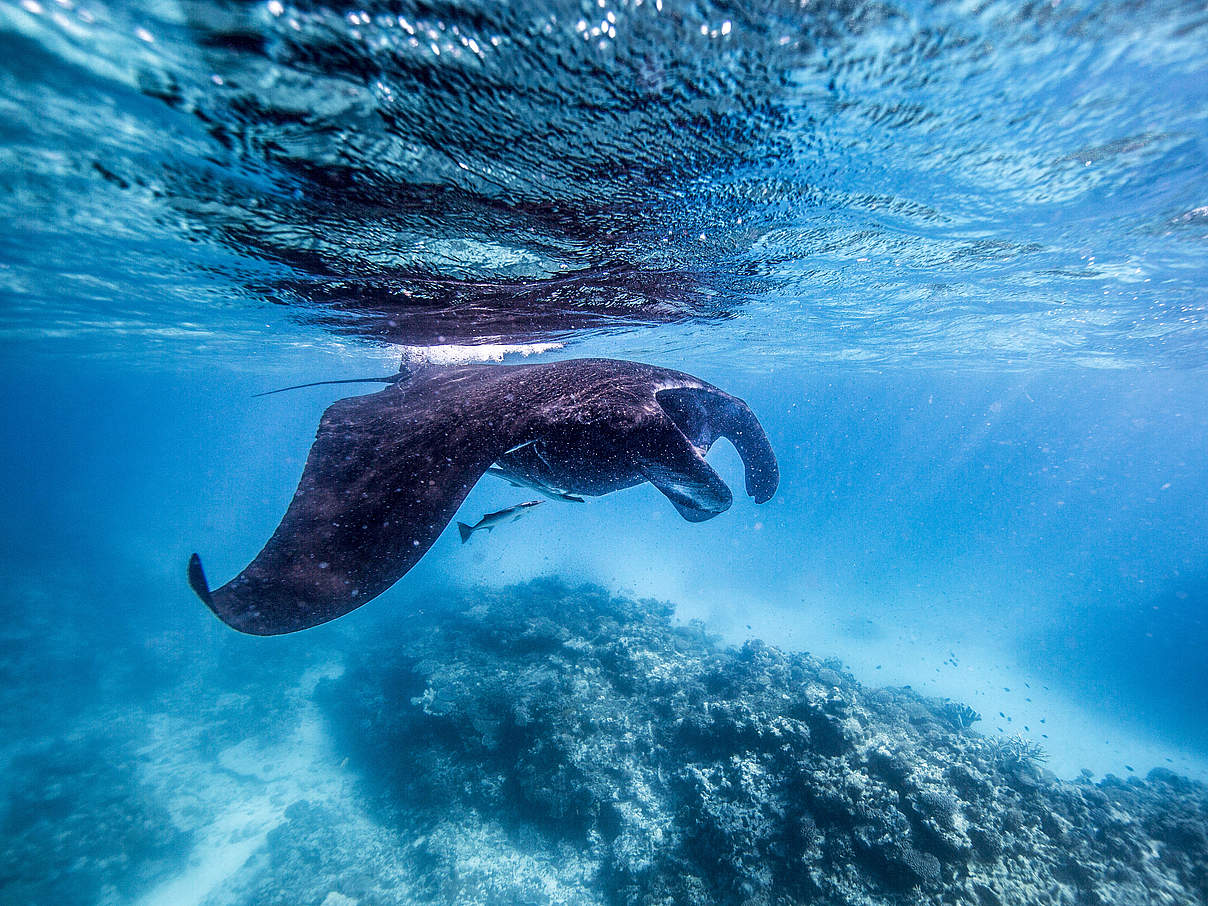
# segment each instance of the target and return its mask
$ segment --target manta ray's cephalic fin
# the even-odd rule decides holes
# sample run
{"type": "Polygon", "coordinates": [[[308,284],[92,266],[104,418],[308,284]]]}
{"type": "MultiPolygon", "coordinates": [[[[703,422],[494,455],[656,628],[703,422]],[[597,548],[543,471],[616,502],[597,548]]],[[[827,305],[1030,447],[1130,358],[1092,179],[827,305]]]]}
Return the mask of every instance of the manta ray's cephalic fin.
{"type": "Polygon", "coordinates": [[[759,504],[771,499],[779,485],[779,471],[775,455],[765,432],[753,413],[744,401],[714,388],[694,387],[662,389],[655,394],[658,402],[693,445],[706,452],[719,436],[731,441],[744,464],[746,492],[759,504]]]}

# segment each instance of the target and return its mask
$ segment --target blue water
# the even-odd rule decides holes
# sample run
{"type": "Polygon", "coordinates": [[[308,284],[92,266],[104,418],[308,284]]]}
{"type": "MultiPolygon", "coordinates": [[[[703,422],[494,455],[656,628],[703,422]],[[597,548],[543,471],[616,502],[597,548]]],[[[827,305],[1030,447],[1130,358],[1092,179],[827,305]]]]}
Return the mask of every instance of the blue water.
{"type": "MultiPolygon", "coordinates": [[[[347,668],[387,615],[544,576],[670,603],[730,643],[752,638],[842,661],[858,681],[966,701],[981,713],[980,733],[1036,741],[1057,776],[1142,776],[1154,766],[1208,779],[1208,40],[1208,16],[1199,2],[721,4],[717,3],[365,3],[0,1],[0,363],[6,418],[0,433],[1,761],[12,866],[43,832],[18,817],[30,787],[75,778],[44,884],[11,889],[64,902],[251,903],[234,881],[265,853],[285,806],[343,796],[315,765],[249,774],[240,759],[312,706],[304,691],[347,668]],[[762,507],[742,496],[742,463],[724,442],[709,457],[737,496],[731,510],[704,524],[685,523],[649,484],[577,505],[552,503],[465,546],[449,531],[393,590],[329,627],[270,641],[237,637],[193,597],[183,567],[196,549],[216,582],[235,576],[272,533],[293,493],[322,410],[367,385],[327,386],[253,400],[252,394],[292,383],[387,374],[406,361],[499,360],[510,364],[603,355],[688,371],[746,400],[764,425],[781,464],[781,489],[762,507]],[[207,744],[232,696],[273,703],[253,722],[207,744]],[[246,821],[231,823],[214,764],[252,784],[246,821]],[[145,810],[115,829],[98,788],[145,810]]],[[[526,494],[485,477],[458,511],[467,522],[526,494]]],[[[337,745],[314,728],[309,746],[337,745]]]]}

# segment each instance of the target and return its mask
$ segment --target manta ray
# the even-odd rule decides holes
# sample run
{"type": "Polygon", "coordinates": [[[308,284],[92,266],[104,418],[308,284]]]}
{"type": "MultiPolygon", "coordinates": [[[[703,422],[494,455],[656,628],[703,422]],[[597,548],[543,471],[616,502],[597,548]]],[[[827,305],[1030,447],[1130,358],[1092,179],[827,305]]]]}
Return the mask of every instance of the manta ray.
{"type": "Polygon", "coordinates": [[[211,592],[198,556],[192,555],[187,572],[192,589],[228,626],[256,636],[289,633],[334,620],[382,594],[412,568],[435,542],[473,486],[489,468],[524,485],[548,489],[554,495],[599,496],[648,481],[661,491],[686,520],[697,523],[723,513],[732,503],[731,490],[703,458],[718,436],[730,440],[743,460],[747,493],[759,504],[771,499],[780,481],[777,462],[764,430],[745,402],[687,373],[638,363],[605,359],[581,359],[542,364],[426,366],[380,380],[388,385],[377,392],[336,401],[324,412],[295,494],[275,532],[254,560],[229,582],[211,592]]]}

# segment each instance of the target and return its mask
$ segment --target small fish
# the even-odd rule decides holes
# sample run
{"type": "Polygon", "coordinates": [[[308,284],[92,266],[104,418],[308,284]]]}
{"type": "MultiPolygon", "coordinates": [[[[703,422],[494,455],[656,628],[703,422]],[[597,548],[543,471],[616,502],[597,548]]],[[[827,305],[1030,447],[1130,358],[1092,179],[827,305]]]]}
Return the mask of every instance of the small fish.
{"type": "Polygon", "coordinates": [[[517,520],[527,509],[542,504],[542,500],[534,500],[515,505],[499,511],[486,514],[473,527],[462,522],[457,523],[459,533],[463,544],[468,541],[472,534],[481,529],[491,531],[496,525],[517,520]]]}

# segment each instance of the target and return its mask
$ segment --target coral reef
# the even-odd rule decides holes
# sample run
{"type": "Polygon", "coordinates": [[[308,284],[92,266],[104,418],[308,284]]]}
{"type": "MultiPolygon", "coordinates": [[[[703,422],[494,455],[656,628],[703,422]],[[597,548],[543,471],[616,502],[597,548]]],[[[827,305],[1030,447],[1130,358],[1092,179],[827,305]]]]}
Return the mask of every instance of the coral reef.
{"type": "MultiPolygon", "coordinates": [[[[753,642],[736,649],[721,645],[696,624],[676,625],[672,606],[544,580],[501,590],[438,595],[271,644],[230,633],[190,646],[187,635],[150,635],[90,666],[105,694],[79,691],[83,706],[52,713],[56,730],[0,750],[0,901],[76,904],[171,903],[175,906],[399,906],[403,904],[621,906],[824,906],[1208,904],[1208,788],[1159,769],[1143,779],[1062,782],[1043,769],[1043,753],[1025,739],[986,737],[969,728],[976,714],[954,702],[926,699],[910,689],[862,688],[839,664],[753,642]]],[[[33,707],[18,724],[33,727],[33,707]]]]}
{"type": "Polygon", "coordinates": [[[355,658],[358,665],[318,689],[341,746],[351,752],[384,823],[397,827],[410,842],[399,850],[422,901],[472,903],[745,904],[1184,904],[1208,901],[1208,789],[1157,770],[1144,780],[1063,783],[1038,767],[1041,754],[1024,741],[994,742],[964,727],[970,715],[905,689],[864,689],[837,665],[754,642],[737,649],[723,647],[696,626],[675,626],[670,605],[617,599],[597,589],[540,581],[414,617],[355,658]]]}
{"type": "Polygon", "coordinates": [[[167,871],[179,868],[187,837],[173,824],[164,808],[141,788],[133,765],[138,756],[127,747],[115,744],[98,745],[96,740],[64,739],[16,757],[6,770],[6,784],[9,788],[0,820],[0,903],[96,904],[132,902],[134,893],[167,871]]]}
{"type": "Polygon", "coordinates": [[[951,723],[958,729],[965,729],[982,720],[980,713],[965,703],[945,699],[943,705],[943,711],[949,718],[951,723]]]}

